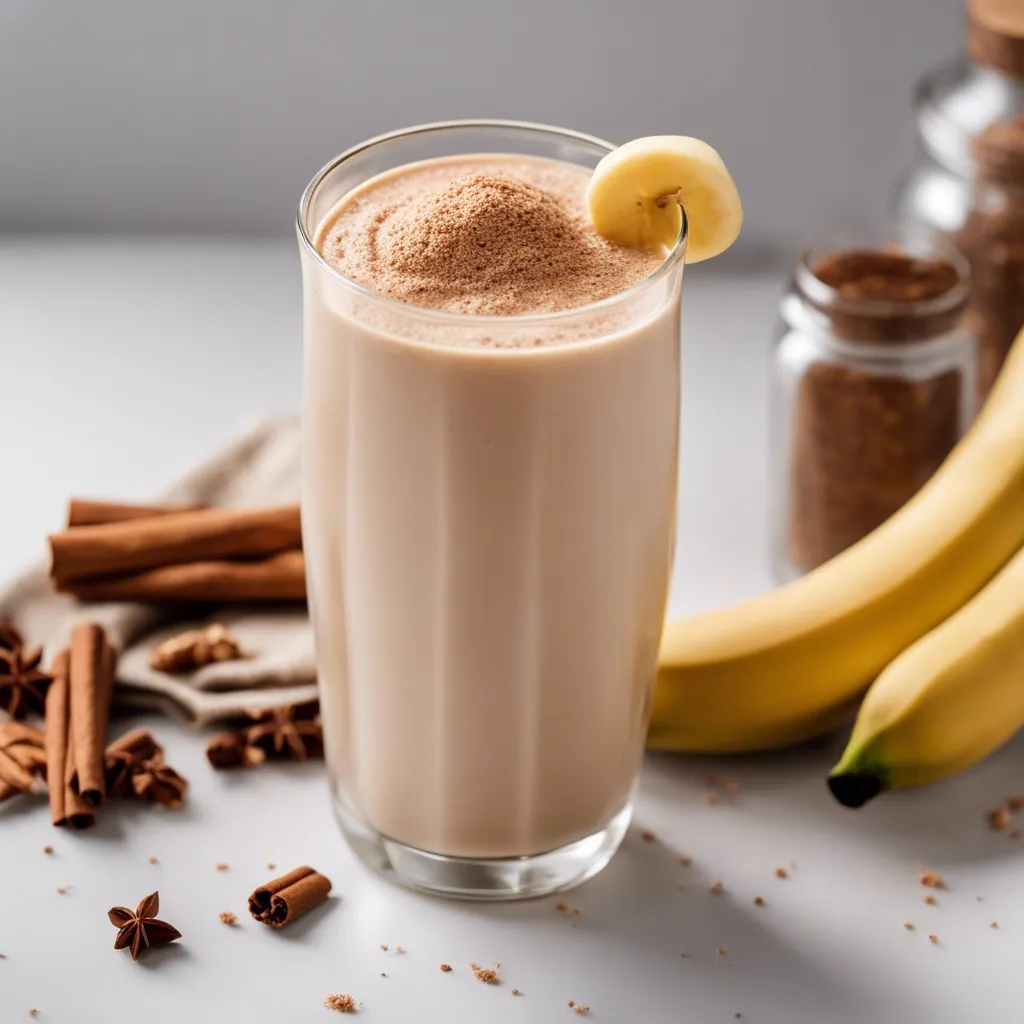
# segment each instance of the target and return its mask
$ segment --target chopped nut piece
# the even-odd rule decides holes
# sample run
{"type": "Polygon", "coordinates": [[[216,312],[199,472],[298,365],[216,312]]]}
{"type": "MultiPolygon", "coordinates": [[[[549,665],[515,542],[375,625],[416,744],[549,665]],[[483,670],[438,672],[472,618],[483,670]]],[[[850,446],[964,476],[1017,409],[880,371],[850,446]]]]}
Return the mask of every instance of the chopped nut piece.
{"type": "Polygon", "coordinates": [[[715,895],[720,895],[725,893],[725,889],[724,884],[720,881],[714,881],[710,887],[710,892],[715,895]]]}
{"type": "Polygon", "coordinates": [[[642,841],[646,843],[653,843],[656,841],[656,837],[655,833],[649,830],[644,830],[641,835],[642,841]]]}
{"type": "Polygon", "coordinates": [[[923,897],[923,902],[928,905],[936,905],[937,901],[935,897],[931,895],[923,897]]]}
{"type": "Polygon", "coordinates": [[[1003,831],[1012,823],[1012,816],[1009,808],[1005,805],[999,805],[989,811],[987,815],[988,824],[991,829],[997,831],[1003,831]]]}
{"type": "Polygon", "coordinates": [[[400,954],[405,952],[404,948],[400,945],[397,945],[395,948],[396,952],[400,953],[400,954]]]}
{"type": "Polygon", "coordinates": [[[558,902],[555,907],[556,911],[564,912],[568,910],[568,905],[564,902],[558,902]]]}
{"type": "Polygon", "coordinates": [[[380,949],[385,952],[389,951],[389,946],[386,944],[380,944],[380,949]]]}
{"type": "Polygon", "coordinates": [[[155,865],[159,863],[158,859],[154,856],[150,856],[148,859],[148,864],[155,865]]]}
{"type": "Polygon", "coordinates": [[[519,989],[514,987],[511,991],[511,995],[515,997],[519,996],[521,993],[519,989]]]}
{"type": "Polygon", "coordinates": [[[169,639],[155,648],[150,655],[150,669],[170,673],[182,673],[194,671],[211,663],[239,659],[244,656],[237,641],[222,624],[211,624],[203,628],[185,632],[169,639]]]}
{"type": "Polygon", "coordinates": [[[43,847],[44,854],[51,855],[54,853],[54,846],[48,844],[43,847]]]}
{"type": "Polygon", "coordinates": [[[356,1012],[356,1005],[352,996],[348,994],[329,994],[324,998],[323,1003],[326,1008],[343,1013],[349,1013],[356,1012]]]}
{"type": "Polygon", "coordinates": [[[572,1008],[575,1006],[575,1002],[573,1000],[569,1000],[567,1004],[568,1008],[572,1008]]]}
{"type": "Polygon", "coordinates": [[[224,911],[219,914],[219,919],[223,924],[234,927],[237,923],[237,916],[233,913],[229,911],[224,911]]]}
{"type": "Polygon", "coordinates": [[[933,944],[938,944],[938,938],[936,934],[928,934],[929,941],[933,944]]]}
{"type": "Polygon", "coordinates": [[[906,930],[911,931],[915,930],[915,925],[910,921],[905,921],[903,926],[906,930]]]}
{"type": "Polygon", "coordinates": [[[919,881],[921,885],[933,888],[944,888],[945,884],[941,875],[933,871],[923,871],[919,873],[919,881]]]}
{"type": "Polygon", "coordinates": [[[679,862],[681,866],[685,868],[689,868],[692,864],[692,857],[685,855],[681,855],[679,858],[679,862]]]}
{"type": "Polygon", "coordinates": [[[989,927],[993,929],[999,928],[998,927],[998,922],[994,920],[993,920],[989,922],[989,927]]]}
{"type": "Polygon", "coordinates": [[[707,794],[706,799],[706,803],[711,806],[715,806],[720,802],[720,798],[718,794],[713,792],[707,794]]]}
{"type": "Polygon", "coordinates": [[[61,886],[56,889],[58,894],[63,895],[67,893],[69,888],[68,886],[61,886]]]}
{"type": "Polygon", "coordinates": [[[271,871],[276,870],[276,863],[271,862],[267,864],[267,870],[271,871]]]}
{"type": "Polygon", "coordinates": [[[582,1004],[576,1004],[574,1008],[574,1012],[578,1015],[584,1015],[588,1014],[590,1008],[586,1005],[582,1004]]]}
{"type": "Polygon", "coordinates": [[[784,879],[788,878],[788,873],[785,868],[780,866],[775,869],[774,873],[775,877],[780,879],[784,879]]]}
{"type": "Polygon", "coordinates": [[[452,971],[452,966],[446,963],[442,963],[440,966],[440,970],[443,972],[448,973],[452,971]]]}
{"type": "Polygon", "coordinates": [[[766,902],[763,897],[759,896],[754,896],[753,903],[758,906],[765,906],[766,902]]]}
{"type": "Polygon", "coordinates": [[[499,984],[499,972],[500,965],[496,963],[493,968],[485,968],[474,962],[469,962],[472,972],[477,980],[487,984],[499,984]]]}
{"type": "Polygon", "coordinates": [[[225,862],[218,862],[215,866],[217,871],[222,872],[226,872],[230,870],[229,864],[225,862]]]}

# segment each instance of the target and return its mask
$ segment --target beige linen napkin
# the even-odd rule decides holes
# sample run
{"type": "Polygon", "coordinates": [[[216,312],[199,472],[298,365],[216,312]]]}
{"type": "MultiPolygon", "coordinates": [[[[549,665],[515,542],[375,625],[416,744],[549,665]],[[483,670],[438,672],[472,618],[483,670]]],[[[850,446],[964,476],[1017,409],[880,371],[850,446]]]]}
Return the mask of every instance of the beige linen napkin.
{"type": "MultiPolygon", "coordinates": [[[[158,708],[175,717],[202,724],[246,711],[311,699],[316,695],[313,637],[305,608],[232,607],[213,611],[204,621],[171,619],[172,612],[133,603],[82,604],[52,590],[46,563],[41,563],[0,589],[0,619],[11,619],[30,645],[43,644],[46,663],[67,643],[73,624],[85,619],[102,623],[119,652],[116,699],[120,703],[158,708]],[[222,622],[230,628],[249,657],[243,660],[212,664],[190,674],[170,675],[149,668],[149,652],[166,638],[209,621],[222,622]]],[[[262,422],[220,450],[173,485],[158,500],[169,502],[197,502],[213,506],[254,507],[299,503],[300,431],[296,420],[276,419],[262,422]]]]}

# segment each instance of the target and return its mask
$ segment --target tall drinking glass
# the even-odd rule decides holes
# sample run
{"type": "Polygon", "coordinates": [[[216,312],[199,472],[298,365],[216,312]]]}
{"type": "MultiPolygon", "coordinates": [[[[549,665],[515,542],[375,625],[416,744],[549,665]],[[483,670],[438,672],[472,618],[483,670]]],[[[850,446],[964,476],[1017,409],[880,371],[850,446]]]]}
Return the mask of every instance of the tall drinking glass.
{"type": "Polygon", "coordinates": [[[471,154],[525,155],[593,167],[611,146],[575,132],[528,124],[473,121],[422,126],[379,137],[338,156],[314,178],[302,197],[297,220],[304,284],[305,368],[302,517],[311,613],[315,630],[326,756],[335,811],[346,838],[364,862],[408,886],[449,895],[495,899],[537,896],[576,884],[603,868],[626,832],[646,732],[674,547],[680,383],[680,299],[686,227],[659,269],[626,291],[586,307],[542,315],[474,316],[419,308],[372,293],[328,265],[313,244],[319,224],[348,192],[377,175],[416,161],[471,154]]]}

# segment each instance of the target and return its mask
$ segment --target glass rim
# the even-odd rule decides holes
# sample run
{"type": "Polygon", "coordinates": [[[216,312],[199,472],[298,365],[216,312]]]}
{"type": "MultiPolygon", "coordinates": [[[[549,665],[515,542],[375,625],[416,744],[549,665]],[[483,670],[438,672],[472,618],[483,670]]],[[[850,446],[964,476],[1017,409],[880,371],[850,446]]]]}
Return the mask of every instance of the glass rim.
{"type": "MultiPolygon", "coordinates": [[[[841,222],[818,229],[805,239],[798,251],[794,281],[799,293],[824,311],[835,309],[872,316],[926,316],[945,313],[964,305],[968,300],[972,282],[971,267],[964,253],[940,232],[926,225],[900,220],[861,222],[841,222]],[[812,254],[817,250],[836,252],[843,250],[878,248],[881,243],[866,241],[871,233],[881,237],[890,236],[893,243],[914,236],[926,242],[930,251],[924,258],[944,259],[954,267],[958,276],[958,282],[946,291],[930,298],[903,301],[853,297],[845,294],[818,278],[811,263],[812,254]],[[841,244],[825,244],[840,239],[845,235],[848,240],[841,244]]],[[[907,255],[921,255],[908,250],[907,255]]]]}
{"type": "Polygon", "coordinates": [[[680,233],[668,254],[655,270],[629,287],[595,302],[558,311],[507,315],[494,314],[482,315],[452,312],[419,306],[379,294],[340,272],[325,259],[316,247],[307,229],[306,220],[313,199],[329,175],[347,161],[379,145],[400,139],[459,129],[509,129],[520,132],[533,132],[591,145],[609,153],[618,147],[596,136],[540,123],[501,119],[457,119],[415,125],[374,136],[342,152],[323,165],[303,191],[297,209],[297,230],[303,249],[322,269],[366,300],[376,302],[405,316],[415,316],[442,322],[453,322],[463,325],[504,325],[549,324],[584,314],[602,311],[637,295],[667,275],[684,256],[688,235],[688,221],[685,209],[680,203],[681,218],[680,233]]]}

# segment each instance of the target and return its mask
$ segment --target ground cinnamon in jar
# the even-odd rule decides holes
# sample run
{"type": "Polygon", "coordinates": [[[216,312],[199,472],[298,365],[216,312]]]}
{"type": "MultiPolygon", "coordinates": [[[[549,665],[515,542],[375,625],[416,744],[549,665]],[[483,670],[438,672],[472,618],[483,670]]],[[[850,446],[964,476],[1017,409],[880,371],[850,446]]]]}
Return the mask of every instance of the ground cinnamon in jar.
{"type": "Polygon", "coordinates": [[[988,126],[972,142],[977,171],[972,207],[957,240],[972,264],[971,329],[980,337],[979,392],[983,397],[990,390],[1017,333],[1024,324],[1024,114],[988,126]]]}
{"type": "Polygon", "coordinates": [[[784,537],[785,560],[798,574],[816,567],[862,538],[900,508],[930,477],[957,442],[972,414],[973,379],[965,367],[974,357],[972,339],[957,332],[966,299],[965,265],[940,257],[918,257],[891,247],[844,249],[819,257],[807,267],[813,286],[801,290],[798,272],[797,291],[810,315],[802,328],[794,328],[780,345],[802,353],[800,370],[795,376],[790,401],[784,537]]]}

